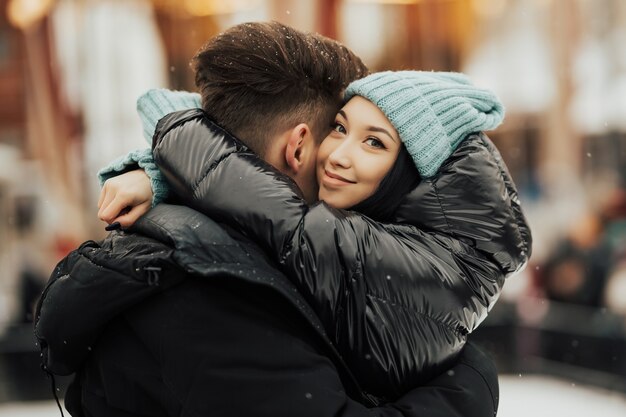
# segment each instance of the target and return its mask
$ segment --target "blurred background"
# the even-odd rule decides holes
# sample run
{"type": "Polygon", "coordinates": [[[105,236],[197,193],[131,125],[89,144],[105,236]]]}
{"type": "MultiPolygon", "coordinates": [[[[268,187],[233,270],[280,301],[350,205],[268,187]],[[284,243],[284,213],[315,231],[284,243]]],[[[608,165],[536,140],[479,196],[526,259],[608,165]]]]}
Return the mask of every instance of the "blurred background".
{"type": "MultiPolygon", "coordinates": [[[[501,376],[500,416],[587,415],[592,411],[604,416],[626,415],[626,27],[626,0],[259,0],[0,0],[0,323],[0,415],[31,416],[58,415],[49,382],[38,368],[38,352],[31,332],[32,307],[56,262],[84,240],[104,237],[103,224],[97,221],[98,169],[127,151],[146,146],[135,110],[135,99],[150,87],[194,90],[190,59],[207,39],[234,24],[254,20],[277,20],[306,31],[315,31],[343,42],[361,56],[372,70],[407,69],[466,71],[479,85],[494,89],[508,108],[504,125],[490,135],[499,148],[517,184],[534,236],[533,255],[526,271],[508,280],[502,298],[473,337],[495,357],[501,376]]],[[[59,396],[68,381],[60,380],[59,396]]]]}

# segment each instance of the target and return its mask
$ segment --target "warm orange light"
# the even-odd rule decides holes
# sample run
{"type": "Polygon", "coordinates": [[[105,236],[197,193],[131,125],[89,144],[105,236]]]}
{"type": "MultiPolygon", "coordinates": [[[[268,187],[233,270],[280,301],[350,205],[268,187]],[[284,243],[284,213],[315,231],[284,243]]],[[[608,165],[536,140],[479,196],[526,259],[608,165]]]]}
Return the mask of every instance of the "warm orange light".
{"type": "Polygon", "coordinates": [[[218,0],[184,0],[183,6],[188,13],[194,16],[202,16],[224,14],[228,14],[248,10],[258,5],[259,1],[257,0],[232,0],[228,1],[218,0]]]}
{"type": "Polygon", "coordinates": [[[351,2],[362,3],[376,3],[380,4],[399,5],[407,5],[416,4],[422,1],[423,0],[350,0],[351,2]]]}
{"type": "Polygon", "coordinates": [[[54,0],[10,0],[7,6],[7,14],[9,22],[13,25],[23,30],[28,28],[48,14],[53,5],[54,0]]]}
{"type": "Polygon", "coordinates": [[[506,8],[507,4],[507,0],[472,0],[472,6],[476,14],[481,17],[486,18],[496,18],[501,16],[506,8]]]}

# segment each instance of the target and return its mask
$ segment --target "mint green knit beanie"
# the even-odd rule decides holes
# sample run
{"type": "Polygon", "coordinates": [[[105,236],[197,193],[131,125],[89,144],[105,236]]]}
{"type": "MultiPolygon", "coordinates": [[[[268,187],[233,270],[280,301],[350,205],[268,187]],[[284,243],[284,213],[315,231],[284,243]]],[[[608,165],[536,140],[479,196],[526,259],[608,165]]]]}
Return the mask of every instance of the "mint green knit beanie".
{"type": "Polygon", "coordinates": [[[433,177],[441,165],[454,151],[460,142],[471,133],[493,129],[500,125],[504,117],[504,109],[498,98],[491,91],[474,86],[468,77],[462,74],[449,72],[389,71],[375,73],[351,83],[347,88],[345,94],[346,101],[356,95],[364,97],[379,107],[396,129],[401,139],[412,158],[422,178],[433,177]]]}

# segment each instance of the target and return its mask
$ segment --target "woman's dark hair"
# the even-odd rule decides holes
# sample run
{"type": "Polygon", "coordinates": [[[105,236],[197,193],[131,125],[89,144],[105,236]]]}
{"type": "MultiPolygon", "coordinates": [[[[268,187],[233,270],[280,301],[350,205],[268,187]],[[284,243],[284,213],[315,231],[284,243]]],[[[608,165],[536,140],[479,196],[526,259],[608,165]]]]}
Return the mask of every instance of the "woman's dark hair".
{"type": "Polygon", "coordinates": [[[399,154],[392,168],[382,180],[376,191],[368,198],[351,208],[353,210],[362,213],[374,220],[384,222],[391,221],[396,210],[406,195],[417,186],[421,179],[415,164],[410,155],[404,146],[402,146],[399,154]]]}

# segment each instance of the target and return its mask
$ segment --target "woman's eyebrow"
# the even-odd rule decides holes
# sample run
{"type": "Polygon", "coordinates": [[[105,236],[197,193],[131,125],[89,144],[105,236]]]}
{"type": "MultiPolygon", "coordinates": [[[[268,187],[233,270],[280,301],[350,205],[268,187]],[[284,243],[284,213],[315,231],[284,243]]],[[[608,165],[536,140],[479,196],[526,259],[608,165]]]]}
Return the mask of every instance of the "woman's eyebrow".
{"type": "Polygon", "coordinates": [[[390,137],[394,142],[398,142],[397,141],[386,129],[380,127],[372,126],[368,126],[367,129],[369,131],[378,132],[383,133],[390,137]]]}
{"type": "MultiPolygon", "coordinates": [[[[374,126],[368,126],[367,125],[366,130],[376,132],[383,133],[390,137],[394,142],[398,141],[392,136],[390,132],[383,128],[374,126]]],[[[347,121],[349,121],[347,116],[345,112],[343,110],[339,110],[338,113],[342,115],[343,118],[347,121]]]]}

